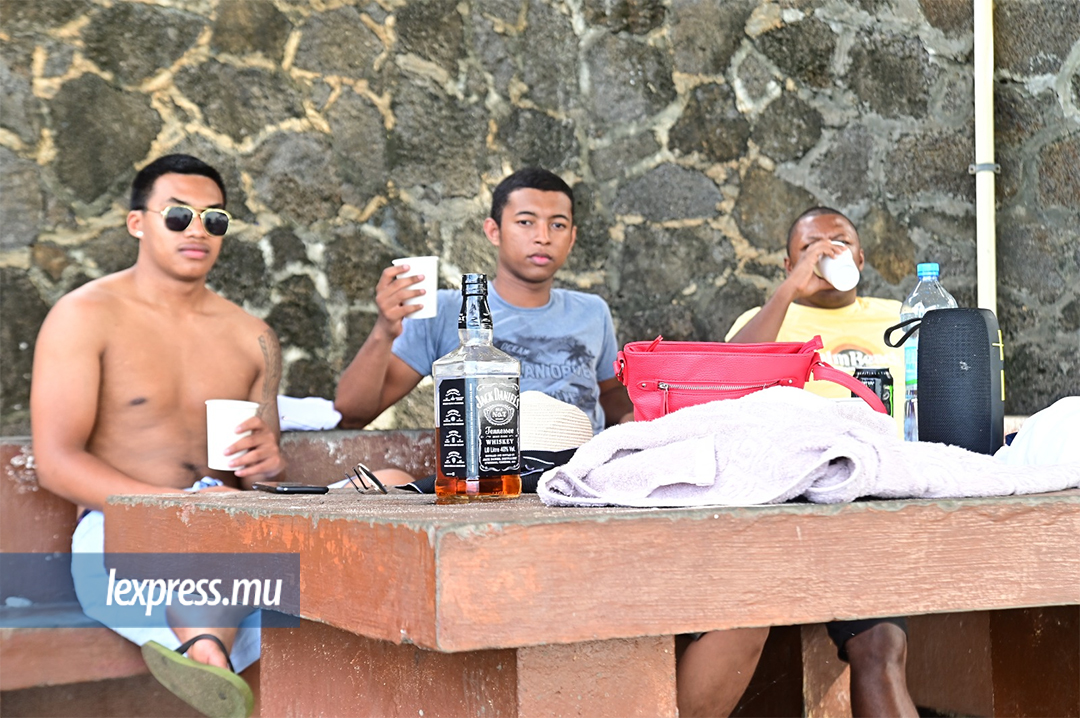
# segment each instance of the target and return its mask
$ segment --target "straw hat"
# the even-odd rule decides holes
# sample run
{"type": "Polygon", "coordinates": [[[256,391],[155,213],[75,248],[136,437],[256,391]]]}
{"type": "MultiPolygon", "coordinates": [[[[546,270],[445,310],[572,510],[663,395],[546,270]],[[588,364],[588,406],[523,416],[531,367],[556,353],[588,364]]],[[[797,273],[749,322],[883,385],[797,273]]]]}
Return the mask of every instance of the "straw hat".
{"type": "Polygon", "coordinates": [[[560,451],[578,447],[593,438],[593,428],[588,416],[578,407],[558,400],[538,391],[527,391],[520,394],[520,445],[522,450],[545,451],[560,451]]]}

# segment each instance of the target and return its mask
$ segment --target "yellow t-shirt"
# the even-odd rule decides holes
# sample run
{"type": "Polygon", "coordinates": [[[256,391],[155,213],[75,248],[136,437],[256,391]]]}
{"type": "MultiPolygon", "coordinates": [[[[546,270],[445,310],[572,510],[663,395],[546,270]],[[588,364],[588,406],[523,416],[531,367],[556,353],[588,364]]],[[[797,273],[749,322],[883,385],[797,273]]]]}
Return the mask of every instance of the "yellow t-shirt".
{"type": "MultiPolygon", "coordinates": [[[[820,334],[824,347],[820,353],[823,360],[832,366],[852,373],[858,367],[888,367],[893,378],[893,415],[898,427],[898,435],[903,436],[904,357],[902,348],[890,348],[885,345],[883,338],[886,329],[900,321],[901,303],[897,300],[859,297],[853,304],[837,309],[826,309],[793,304],[789,306],[776,341],[785,342],[805,342],[820,334]]],[[[831,398],[849,397],[851,392],[838,385],[830,382],[809,382],[806,388],[818,395],[831,398]]],[[[725,339],[729,340],[759,311],[759,307],[745,312],[736,320],[725,339]]]]}

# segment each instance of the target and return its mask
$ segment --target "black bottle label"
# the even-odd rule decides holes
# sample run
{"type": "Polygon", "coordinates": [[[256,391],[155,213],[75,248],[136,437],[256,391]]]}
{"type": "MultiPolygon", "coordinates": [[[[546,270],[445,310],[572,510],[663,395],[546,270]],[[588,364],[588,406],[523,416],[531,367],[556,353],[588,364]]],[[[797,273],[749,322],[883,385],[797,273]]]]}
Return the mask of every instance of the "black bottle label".
{"type": "Polygon", "coordinates": [[[520,447],[519,386],[517,378],[498,377],[448,378],[440,380],[436,389],[440,465],[441,473],[450,477],[470,479],[520,473],[520,447]]]}
{"type": "Polygon", "coordinates": [[[519,435],[519,387],[517,378],[485,378],[476,380],[467,379],[467,389],[469,382],[477,382],[474,391],[478,432],[478,471],[480,476],[499,475],[518,473],[520,466],[519,435]]]}
{"type": "Polygon", "coordinates": [[[437,409],[436,414],[439,443],[439,461],[441,473],[447,476],[462,478],[466,476],[467,435],[465,401],[465,378],[440,380],[437,387],[436,396],[437,409]]]}

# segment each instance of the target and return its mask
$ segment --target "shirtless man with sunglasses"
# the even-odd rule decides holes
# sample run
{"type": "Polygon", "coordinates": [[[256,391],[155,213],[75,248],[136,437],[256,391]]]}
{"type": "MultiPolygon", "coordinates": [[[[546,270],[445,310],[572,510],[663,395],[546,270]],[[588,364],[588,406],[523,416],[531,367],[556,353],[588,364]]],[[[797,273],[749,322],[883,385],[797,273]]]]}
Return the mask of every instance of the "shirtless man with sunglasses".
{"type": "MultiPolygon", "coordinates": [[[[80,520],[73,542],[73,553],[100,553],[103,545],[103,506],[110,495],[173,493],[221,481],[221,485],[201,490],[235,490],[283,473],[276,400],[281,370],[280,349],[275,334],[264,322],[207,288],[206,279],[219,254],[230,218],[225,209],[226,192],[219,172],[194,157],[170,154],[147,165],[134,179],[126,226],[140,247],[133,267],[86,283],[59,300],[47,316],[36,342],[31,395],[33,442],[40,484],[79,506],[80,520]],[[206,399],[235,399],[259,402],[258,415],[237,426],[237,432],[252,432],[229,447],[228,453],[247,451],[233,461],[233,471],[214,471],[207,468],[206,399]]],[[[236,659],[239,644],[248,643],[248,654],[237,669],[258,658],[258,634],[243,642],[234,628],[195,628],[175,626],[152,639],[172,649],[195,635],[214,634],[236,659]]],[[[186,655],[197,662],[225,668],[229,662],[221,645],[212,640],[197,640],[186,655]]],[[[100,598],[76,576],[76,587],[85,610],[100,598]]],[[[143,635],[127,637],[147,646],[143,635]]]]}

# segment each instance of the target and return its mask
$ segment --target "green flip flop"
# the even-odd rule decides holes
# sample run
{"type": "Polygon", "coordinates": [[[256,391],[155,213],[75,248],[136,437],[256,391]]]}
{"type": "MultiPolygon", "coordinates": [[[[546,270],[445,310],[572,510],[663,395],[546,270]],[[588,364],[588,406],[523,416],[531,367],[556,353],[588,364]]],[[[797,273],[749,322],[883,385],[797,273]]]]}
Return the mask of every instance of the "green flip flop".
{"type": "Polygon", "coordinates": [[[190,639],[174,651],[154,641],[149,641],[141,647],[142,656],[151,673],[167,689],[209,718],[247,718],[252,714],[254,706],[254,696],[246,682],[233,671],[228,651],[220,639],[212,634],[203,634],[190,639]],[[183,655],[196,642],[203,639],[215,641],[224,653],[229,666],[228,670],[198,662],[183,655]]]}

